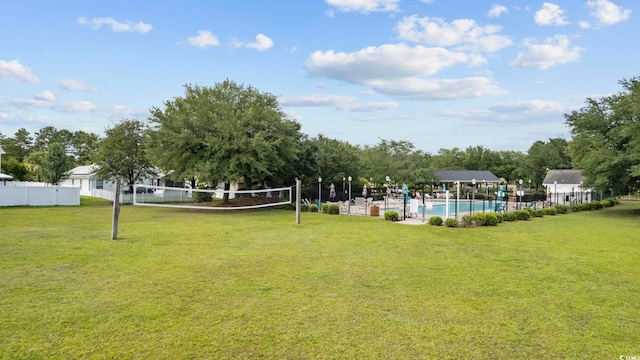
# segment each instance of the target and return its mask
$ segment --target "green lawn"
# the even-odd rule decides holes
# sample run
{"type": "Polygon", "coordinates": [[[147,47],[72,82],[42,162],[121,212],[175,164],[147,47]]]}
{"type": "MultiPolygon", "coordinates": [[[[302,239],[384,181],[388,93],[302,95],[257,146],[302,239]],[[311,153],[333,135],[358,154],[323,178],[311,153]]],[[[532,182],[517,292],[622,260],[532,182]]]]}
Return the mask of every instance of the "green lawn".
{"type": "Polygon", "coordinates": [[[453,228],[403,225],[369,218],[302,213],[302,224],[296,224],[294,211],[213,212],[127,206],[122,209],[118,240],[110,240],[111,204],[83,198],[81,207],[0,208],[0,359],[44,359],[107,358],[112,359],[275,358],[281,359],[336,358],[576,359],[618,359],[621,355],[640,356],[640,202],[625,202],[613,208],[539,218],[487,228],[453,228]]]}

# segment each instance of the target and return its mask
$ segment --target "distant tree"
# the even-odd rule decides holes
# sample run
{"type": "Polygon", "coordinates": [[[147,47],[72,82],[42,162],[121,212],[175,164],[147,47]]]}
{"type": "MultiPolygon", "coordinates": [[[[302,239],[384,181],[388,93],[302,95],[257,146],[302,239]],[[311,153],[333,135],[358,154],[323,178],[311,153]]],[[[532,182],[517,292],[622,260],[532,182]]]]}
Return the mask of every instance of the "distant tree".
{"type": "Polygon", "coordinates": [[[32,151],[24,160],[22,163],[24,167],[28,170],[30,180],[39,181],[37,182],[43,181],[42,174],[42,170],[44,166],[46,151],[32,151]]]}
{"type": "MultiPolygon", "coordinates": [[[[250,183],[256,180],[268,186],[279,185],[276,181],[282,181],[283,170],[288,169],[298,159],[302,137],[299,124],[286,118],[274,95],[261,92],[250,86],[239,85],[232,81],[226,80],[211,87],[185,85],[185,95],[164,103],[164,110],[156,107],[151,109],[149,140],[149,155],[155,164],[166,170],[173,170],[173,178],[194,178],[214,186],[223,181],[227,190],[232,182],[244,181],[250,183]]],[[[223,202],[228,202],[228,196],[224,197],[223,202]]]]}
{"type": "Polygon", "coordinates": [[[42,175],[44,182],[54,185],[58,184],[63,180],[68,177],[68,172],[71,168],[71,164],[67,156],[63,145],[58,143],[52,143],[47,147],[40,170],[42,175]]]}
{"type": "Polygon", "coordinates": [[[559,138],[553,138],[547,142],[537,141],[529,148],[524,165],[523,173],[537,186],[540,185],[545,178],[547,170],[552,169],[571,169],[572,165],[571,158],[568,151],[568,143],[565,139],[559,138]]]}
{"type": "Polygon", "coordinates": [[[22,128],[16,132],[12,138],[7,138],[3,140],[3,148],[9,157],[15,157],[20,163],[28,156],[31,151],[33,144],[33,139],[30,134],[26,129],[22,128]]]}
{"type": "Polygon", "coordinates": [[[133,191],[133,187],[137,182],[155,174],[155,169],[149,160],[146,153],[145,134],[145,126],[143,122],[134,119],[128,120],[125,119],[111,128],[105,130],[106,136],[101,142],[95,157],[95,163],[97,166],[95,173],[97,177],[106,180],[118,180],[129,186],[130,191],[133,191]]]}
{"type": "Polygon", "coordinates": [[[315,172],[306,177],[301,179],[305,184],[315,184],[318,177],[322,177],[324,186],[328,187],[331,182],[339,182],[344,177],[352,176],[355,180],[358,174],[359,164],[359,148],[347,142],[329,138],[321,134],[317,136],[309,141],[315,152],[312,154],[314,161],[314,168],[315,172]]]}
{"type": "Polygon", "coordinates": [[[628,80],[624,79],[619,82],[623,88],[622,92],[597,99],[587,98],[585,107],[565,115],[566,123],[570,127],[573,138],[569,145],[569,151],[576,167],[582,169],[586,179],[586,185],[594,188],[603,193],[612,192],[616,194],[626,193],[629,189],[637,190],[640,182],[640,77],[635,77],[628,80]]]}
{"type": "Polygon", "coordinates": [[[406,141],[400,141],[381,139],[379,143],[374,146],[366,146],[361,150],[362,176],[367,179],[371,179],[378,184],[382,184],[386,182],[386,177],[389,176],[392,182],[401,184],[406,183],[411,186],[415,185],[417,181],[420,181],[421,176],[417,176],[430,167],[431,156],[428,154],[416,149],[412,142],[406,141]]]}
{"type": "Polygon", "coordinates": [[[25,181],[29,180],[28,175],[29,177],[29,172],[24,163],[20,162],[14,157],[8,157],[6,160],[4,156],[2,158],[2,172],[12,176],[14,181],[25,181]]]}
{"type": "Polygon", "coordinates": [[[432,165],[433,169],[438,170],[464,170],[464,161],[465,155],[463,151],[456,147],[452,149],[445,149],[443,148],[439,149],[437,154],[433,156],[432,165]]]}
{"type": "Polygon", "coordinates": [[[93,133],[89,133],[82,131],[77,131],[73,133],[71,154],[74,158],[76,165],[88,165],[92,163],[100,144],[100,140],[99,136],[93,133]]]}

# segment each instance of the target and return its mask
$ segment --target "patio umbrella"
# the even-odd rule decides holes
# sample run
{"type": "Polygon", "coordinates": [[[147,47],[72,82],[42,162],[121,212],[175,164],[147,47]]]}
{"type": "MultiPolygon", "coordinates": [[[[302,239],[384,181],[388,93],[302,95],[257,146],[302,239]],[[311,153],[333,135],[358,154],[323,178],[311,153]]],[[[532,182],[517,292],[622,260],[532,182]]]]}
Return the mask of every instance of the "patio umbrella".
{"type": "Polygon", "coordinates": [[[9,180],[13,179],[13,177],[9,175],[1,173],[0,174],[0,180],[9,180]]]}

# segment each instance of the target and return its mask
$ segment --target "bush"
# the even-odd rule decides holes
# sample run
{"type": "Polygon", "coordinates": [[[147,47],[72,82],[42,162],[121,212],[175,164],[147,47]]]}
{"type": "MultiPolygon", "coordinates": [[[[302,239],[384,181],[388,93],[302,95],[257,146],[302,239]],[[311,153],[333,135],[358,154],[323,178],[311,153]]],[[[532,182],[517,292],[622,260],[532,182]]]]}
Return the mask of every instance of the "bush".
{"type": "Polygon", "coordinates": [[[499,213],[494,213],[496,216],[498,220],[498,223],[502,223],[504,220],[503,214],[499,213]]]}
{"type": "Polygon", "coordinates": [[[497,214],[489,212],[490,213],[479,213],[474,216],[475,218],[475,222],[477,225],[484,226],[497,226],[499,222],[499,218],[498,218],[497,214]]]}
{"type": "Polygon", "coordinates": [[[516,220],[529,220],[529,219],[531,215],[529,212],[522,210],[517,210],[513,212],[514,215],[516,220]]]}
{"type": "Polygon", "coordinates": [[[533,211],[533,216],[536,217],[543,217],[544,215],[544,210],[542,209],[538,209],[533,211]]]}
{"type": "Polygon", "coordinates": [[[603,205],[601,201],[595,201],[591,202],[591,208],[594,209],[600,209],[604,206],[603,205]]]}
{"type": "Polygon", "coordinates": [[[439,216],[431,216],[433,217],[429,218],[428,223],[430,225],[437,226],[441,226],[443,223],[443,219],[439,216]]]}
{"type": "Polygon", "coordinates": [[[614,206],[615,202],[613,199],[608,198],[600,201],[603,207],[610,207],[614,206]]]}
{"type": "Polygon", "coordinates": [[[301,203],[300,206],[300,211],[303,212],[308,212],[309,210],[309,205],[305,203],[301,203]]]}
{"type": "Polygon", "coordinates": [[[516,215],[513,213],[515,212],[507,212],[503,214],[502,213],[503,221],[509,221],[507,222],[515,221],[517,220],[516,215]]]}
{"type": "Polygon", "coordinates": [[[473,215],[463,215],[461,219],[460,225],[464,227],[470,227],[474,225],[476,221],[476,215],[472,216],[473,215]]]}
{"type": "Polygon", "coordinates": [[[324,214],[328,214],[328,212],[330,204],[328,203],[325,203],[321,204],[321,212],[324,214]]]}
{"type": "Polygon", "coordinates": [[[556,204],[555,207],[556,214],[566,214],[568,211],[568,207],[564,205],[556,204]]]}
{"type": "Polygon", "coordinates": [[[328,214],[333,215],[338,215],[340,211],[340,209],[338,205],[336,204],[331,204],[327,206],[328,210],[328,214]]]}
{"type": "MultiPolygon", "coordinates": [[[[212,200],[212,193],[210,192],[205,192],[195,191],[191,194],[193,194],[193,199],[196,203],[211,202],[212,200]]],[[[196,189],[202,190],[207,188],[204,186],[200,185],[196,187],[198,188],[196,189]]]]}
{"type": "Polygon", "coordinates": [[[580,212],[582,210],[580,206],[580,204],[574,204],[569,206],[569,211],[573,213],[576,212],[580,212]]]}
{"type": "Polygon", "coordinates": [[[388,210],[390,211],[385,211],[384,215],[384,219],[387,221],[399,221],[399,215],[397,211],[392,211],[388,210]]]}
{"type": "Polygon", "coordinates": [[[458,221],[454,218],[447,218],[444,222],[445,226],[450,227],[458,227],[458,221]]]}
{"type": "Polygon", "coordinates": [[[318,206],[315,204],[312,204],[308,205],[308,212],[318,212],[318,206]]]}
{"type": "Polygon", "coordinates": [[[581,203],[583,204],[578,204],[578,206],[577,206],[580,211],[587,211],[591,210],[591,206],[590,203],[581,203]]]}
{"type": "Polygon", "coordinates": [[[543,214],[546,215],[556,215],[556,211],[555,207],[548,207],[543,209],[543,214]]]}

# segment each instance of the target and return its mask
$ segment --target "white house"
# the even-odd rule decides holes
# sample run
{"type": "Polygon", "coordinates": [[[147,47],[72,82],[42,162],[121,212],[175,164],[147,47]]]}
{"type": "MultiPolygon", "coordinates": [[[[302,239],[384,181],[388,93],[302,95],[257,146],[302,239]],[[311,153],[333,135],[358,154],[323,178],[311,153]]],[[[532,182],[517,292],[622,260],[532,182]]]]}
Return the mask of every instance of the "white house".
{"type": "Polygon", "coordinates": [[[592,189],[584,187],[585,178],[582,174],[582,170],[576,169],[563,169],[561,170],[548,170],[542,184],[547,190],[548,199],[551,204],[555,204],[568,205],[592,201],[592,189]]]}

